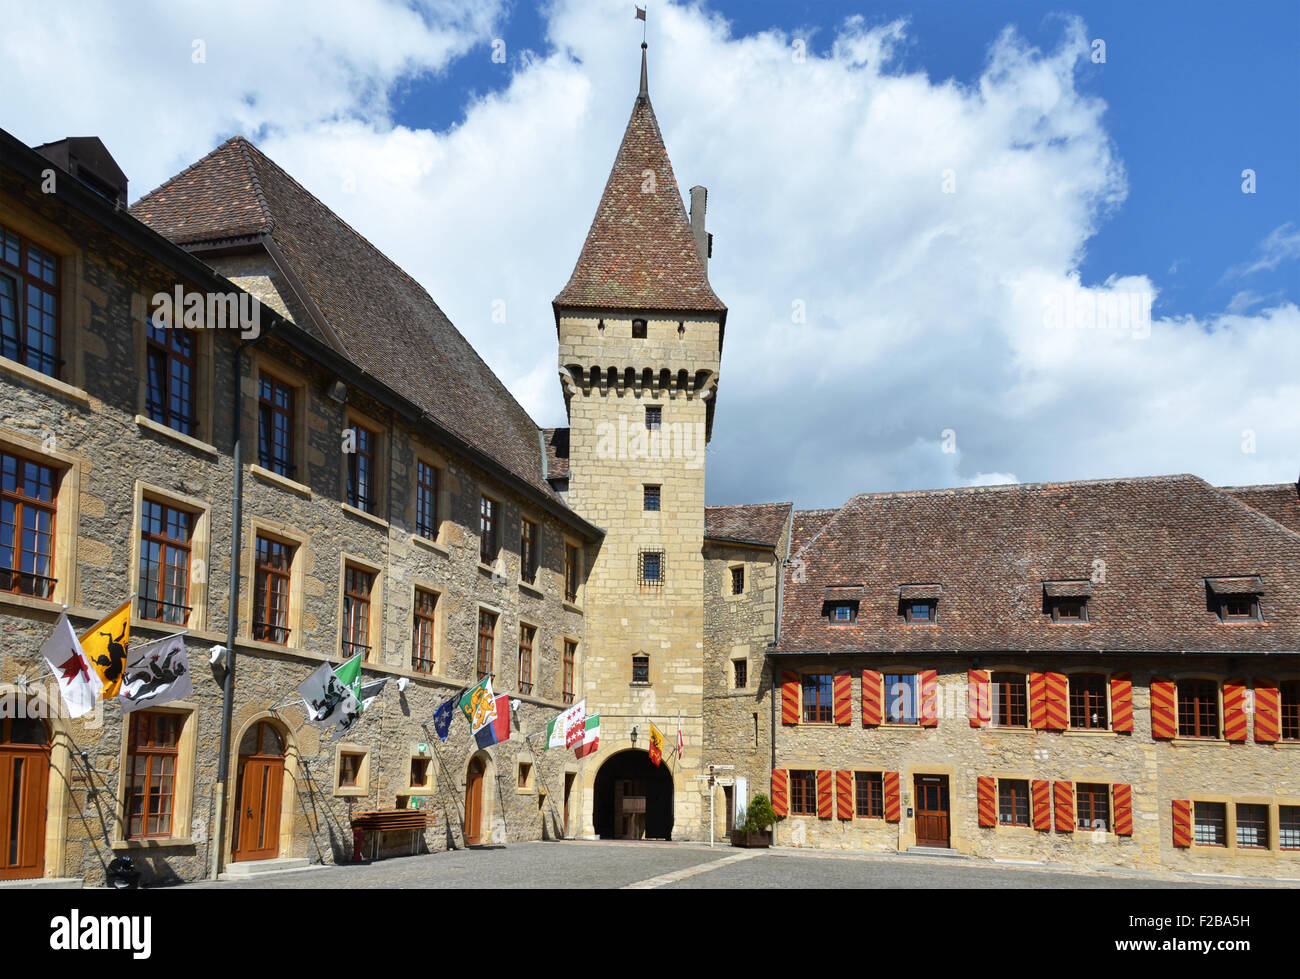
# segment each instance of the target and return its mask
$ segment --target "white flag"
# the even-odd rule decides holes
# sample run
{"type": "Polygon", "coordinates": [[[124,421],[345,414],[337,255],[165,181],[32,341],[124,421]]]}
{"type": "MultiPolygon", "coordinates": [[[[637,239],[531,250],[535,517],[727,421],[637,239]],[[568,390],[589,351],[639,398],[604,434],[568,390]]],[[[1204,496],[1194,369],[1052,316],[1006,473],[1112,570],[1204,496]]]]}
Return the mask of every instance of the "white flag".
{"type": "Polygon", "coordinates": [[[128,654],[119,695],[124,712],[183,699],[194,694],[183,637],[175,636],[162,640],[131,648],[128,654]]]}
{"type": "Polygon", "coordinates": [[[585,698],[565,711],[558,715],[547,726],[547,748],[564,748],[568,746],[566,739],[569,732],[575,728],[581,729],[586,717],[585,706],[585,698]]]}
{"type": "Polygon", "coordinates": [[[388,676],[384,678],[364,684],[361,686],[362,708],[363,712],[369,709],[384,689],[388,681],[388,676]]]}
{"type": "Polygon", "coordinates": [[[65,613],[61,613],[53,632],[41,649],[41,654],[57,678],[63,701],[69,716],[73,718],[82,717],[93,709],[97,690],[102,687],[102,680],[90,669],[78,639],[65,613]]]}
{"type": "Polygon", "coordinates": [[[341,731],[348,729],[361,714],[361,704],[350,687],[341,681],[330,664],[324,663],[297,688],[307,708],[308,720],[315,726],[326,728],[337,725],[341,731]]]}

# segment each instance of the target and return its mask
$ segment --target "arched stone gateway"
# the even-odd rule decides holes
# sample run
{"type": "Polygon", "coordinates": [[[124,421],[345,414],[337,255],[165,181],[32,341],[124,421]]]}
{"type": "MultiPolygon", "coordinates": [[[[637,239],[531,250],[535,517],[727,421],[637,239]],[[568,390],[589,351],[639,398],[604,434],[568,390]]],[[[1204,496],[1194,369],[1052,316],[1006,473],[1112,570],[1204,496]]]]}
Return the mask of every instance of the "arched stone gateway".
{"type": "Polygon", "coordinates": [[[674,819],[673,777],[665,765],[652,765],[646,750],[628,749],[614,755],[604,762],[596,776],[594,787],[594,827],[598,836],[607,839],[671,839],[674,819]]]}

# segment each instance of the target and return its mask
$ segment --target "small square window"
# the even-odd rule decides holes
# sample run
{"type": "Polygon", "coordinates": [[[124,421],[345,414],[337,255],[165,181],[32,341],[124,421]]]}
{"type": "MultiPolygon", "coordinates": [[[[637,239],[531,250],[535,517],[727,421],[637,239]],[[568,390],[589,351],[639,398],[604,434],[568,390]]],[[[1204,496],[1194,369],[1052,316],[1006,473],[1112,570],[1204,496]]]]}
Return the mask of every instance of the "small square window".
{"type": "Polygon", "coordinates": [[[645,409],[645,423],[647,430],[660,430],[662,426],[662,406],[647,406],[645,409]]]}
{"type": "Polygon", "coordinates": [[[1087,599],[1082,597],[1072,597],[1070,598],[1057,598],[1052,600],[1051,609],[1052,621],[1060,623],[1084,623],[1088,621],[1087,610],[1087,599]]]}
{"type": "Polygon", "coordinates": [[[415,789],[425,789],[430,787],[430,758],[411,758],[410,781],[410,788],[415,789]]]}
{"type": "Polygon", "coordinates": [[[645,485],[644,488],[643,506],[645,511],[660,511],[660,486],[656,485],[645,485]]]}
{"type": "Polygon", "coordinates": [[[936,623],[937,603],[933,600],[907,600],[902,603],[902,610],[906,623],[914,625],[932,625],[936,623]]]}
{"type": "Polygon", "coordinates": [[[844,625],[851,624],[856,620],[857,610],[857,603],[842,602],[829,604],[827,612],[831,625],[844,625]]]}
{"type": "Polygon", "coordinates": [[[647,321],[643,319],[634,319],[632,322],[632,336],[636,339],[645,339],[647,336],[647,321]]]}
{"type": "Polygon", "coordinates": [[[743,567],[731,568],[732,586],[732,595],[740,595],[744,593],[744,587],[745,571],[743,567]]]}
{"type": "Polygon", "coordinates": [[[1259,620],[1259,605],[1256,595],[1226,595],[1221,597],[1220,608],[1220,616],[1223,621],[1254,621],[1259,620]]]}
{"type": "Polygon", "coordinates": [[[664,553],[660,551],[642,551],[640,555],[640,581],[641,585],[661,586],[664,579],[664,553]]]}
{"type": "Polygon", "coordinates": [[[337,788],[354,788],[358,787],[364,761],[366,756],[361,753],[343,752],[339,755],[337,788]]]}

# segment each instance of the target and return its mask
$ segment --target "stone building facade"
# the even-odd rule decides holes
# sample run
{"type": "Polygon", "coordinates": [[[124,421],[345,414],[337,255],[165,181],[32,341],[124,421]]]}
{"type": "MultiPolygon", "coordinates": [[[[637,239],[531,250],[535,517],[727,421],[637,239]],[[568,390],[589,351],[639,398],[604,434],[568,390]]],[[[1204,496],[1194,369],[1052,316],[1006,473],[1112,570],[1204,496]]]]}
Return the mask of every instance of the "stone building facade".
{"type": "Polygon", "coordinates": [[[930,846],[981,857],[1295,877],[1300,844],[1300,490],[1294,485],[1216,489],[1191,476],[856,496],[838,509],[798,511],[789,503],[705,507],[705,456],[718,401],[727,310],[709,284],[704,188],[683,203],[651,104],[643,50],[640,90],[582,251],[553,307],[568,427],[539,430],[423,289],[255,147],[237,136],[127,209],[126,179],[97,139],[72,139],[31,149],[0,131],[0,507],[0,837],[12,840],[0,877],[105,880],[112,859],[129,855],[150,883],[352,857],[359,814],[425,812],[420,828],[370,835],[366,855],[565,837],[723,837],[760,791],[775,801],[779,845],[886,851],[930,846]],[[38,652],[62,610],[81,631],[131,597],[133,643],[184,632],[195,695],[130,718],[112,701],[83,721],[64,718],[38,652]],[[389,681],[353,727],[336,737],[309,725],[295,689],[312,671],[359,653],[365,682],[389,681]],[[459,718],[445,743],[432,728],[435,709],[486,674],[512,701],[510,739],[480,750],[459,718]],[[217,322],[215,308],[181,331],[150,328],[158,297],[179,291],[257,311],[257,322],[217,322]],[[602,720],[597,751],[544,750],[546,724],[579,699],[602,720]],[[650,761],[651,724],[663,735],[662,759],[650,761]]]}

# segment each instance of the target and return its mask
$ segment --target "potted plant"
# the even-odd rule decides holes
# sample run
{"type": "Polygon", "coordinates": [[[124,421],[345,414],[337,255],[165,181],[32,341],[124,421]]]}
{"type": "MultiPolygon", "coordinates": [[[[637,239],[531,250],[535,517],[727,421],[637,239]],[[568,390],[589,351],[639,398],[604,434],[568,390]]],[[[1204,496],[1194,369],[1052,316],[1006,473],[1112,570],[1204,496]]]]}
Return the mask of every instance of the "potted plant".
{"type": "Polygon", "coordinates": [[[772,827],[778,818],[767,796],[761,793],[754,796],[747,809],[744,823],[738,828],[731,831],[731,841],[733,846],[746,847],[770,847],[772,843],[772,827]]]}

